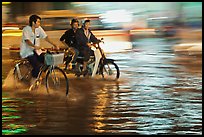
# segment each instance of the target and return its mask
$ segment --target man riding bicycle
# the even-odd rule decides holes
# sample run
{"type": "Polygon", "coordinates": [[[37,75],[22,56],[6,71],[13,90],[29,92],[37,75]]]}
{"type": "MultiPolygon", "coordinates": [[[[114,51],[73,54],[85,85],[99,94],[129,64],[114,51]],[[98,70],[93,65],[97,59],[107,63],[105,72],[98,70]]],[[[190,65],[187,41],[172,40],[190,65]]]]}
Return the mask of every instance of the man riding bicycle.
{"type": "Polygon", "coordinates": [[[42,51],[40,47],[40,38],[42,38],[44,39],[51,44],[56,48],[59,49],[59,47],[50,40],[45,32],[40,25],[41,18],[39,16],[35,15],[31,15],[29,18],[29,25],[23,28],[23,32],[22,39],[20,47],[20,56],[23,58],[29,59],[28,60],[33,68],[32,73],[31,87],[34,82],[35,82],[41,67],[44,62],[44,53],[42,53],[42,51]]]}

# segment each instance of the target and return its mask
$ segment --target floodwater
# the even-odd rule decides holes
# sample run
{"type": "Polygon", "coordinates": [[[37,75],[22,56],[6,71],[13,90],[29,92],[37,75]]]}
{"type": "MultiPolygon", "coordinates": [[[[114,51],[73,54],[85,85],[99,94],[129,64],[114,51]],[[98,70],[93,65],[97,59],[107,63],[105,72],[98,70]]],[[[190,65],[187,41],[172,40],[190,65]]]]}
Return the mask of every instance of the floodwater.
{"type": "Polygon", "coordinates": [[[62,93],[55,95],[47,95],[44,87],[40,88],[35,92],[29,92],[25,86],[20,89],[12,88],[12,75],[11,70],[14,66],[14,62],[15,56],[10,54],[8,50],[3,50],[2,57],[2,80],[3,84],[2,101],[2,134],[42,135],[55,134],[61,135],[78,134],[135,134],[146,135],[169,134],[183,134],[202,135],[202,57],[198,55],[175,54],[171,49],[174,42],[166,40],[162,38],[148,38],[135,41],[133,50],[126,52],[106,55],[116,60],[121,72],[121,78],[116,82],[103,80],[98,77],[94,79],[88,78],[76,78],[69,76],[70,88],[69,96],[67,97],[62,93]]]}

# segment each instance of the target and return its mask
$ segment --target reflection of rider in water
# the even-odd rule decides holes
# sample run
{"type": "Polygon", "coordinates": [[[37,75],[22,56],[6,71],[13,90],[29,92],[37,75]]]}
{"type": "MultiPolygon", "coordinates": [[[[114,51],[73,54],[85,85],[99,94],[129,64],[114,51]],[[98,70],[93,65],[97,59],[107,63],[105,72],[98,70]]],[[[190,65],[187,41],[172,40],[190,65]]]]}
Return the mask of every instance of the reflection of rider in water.
{"type": "MultiPolygon", "coordinates": [[[[61,36],[60,40],[66,47],[70,47],[68,49],[70,53],[74,56],[72,56],[72,60],[70,61],[69,68],[74,64],[76,63],[76,60],[79,53],[78,48],[78,46],[76,42],[76,38],[75,36],[77,29],[78,31],[79,21],[76,19],[72,19],[71,23],[70,24],[72,28],[68,30],[61,36]]],[[[66,65],[65,69],[67,69],[67,64],[68,66],[67,62],[66,65]]]]}
{"type": "Polygon", "coordinates": [[[90,55],[94,54],[93,53],[93,51],[91,49],[91,42],[95,43],[99,43],[97,42],[101,41],[97,39],[94,35],[89,28],[90,26],[90,20],[85,20],[82,25],[82,28],[79,29],[79,31],[77,31],[76,36],[77,42],[79,46],[79,50],[81,55],[84,56],[84,61],[82,74],[86,74],[87,72],[87,63],[90,58],[90,55]]]}

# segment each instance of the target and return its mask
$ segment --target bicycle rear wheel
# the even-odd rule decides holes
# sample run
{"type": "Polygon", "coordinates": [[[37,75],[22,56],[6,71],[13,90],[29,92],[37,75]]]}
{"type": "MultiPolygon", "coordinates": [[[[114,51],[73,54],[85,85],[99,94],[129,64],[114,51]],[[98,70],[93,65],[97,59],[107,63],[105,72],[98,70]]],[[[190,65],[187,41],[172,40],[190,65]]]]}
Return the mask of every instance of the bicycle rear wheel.
{"type": "Polygon", "coordinates": [[[101,67],[103,68],[102,71],[102,76],[104,79],[111,80],[117,80],[118,79],[120,75],[119,68],[114,62],[107,62],[101,67]]]}
{"type": "Polygon", "coordinates": [[[17,63],[14,69],[13,75],[14,73],[14,80],[16,86],[18,81],[19,82],[27,84],[29,83],[32,77],[32,68],[31,64],[27,61],[22,61],[24,62],[17,63]]]}
{"type": "Polygon", "coordinates": [[[65,90],[66,95],[68,95],[69,87],[68,79],[64,71],[58,67],[54,66],[56,67],[49,69],[46,75],[46,86],[48,94],[55,93],[56,93],[59,92],[57,93],[64,92],[65,90]]]}
{"type": "Polygon", "coordinates": [[[13,84],[14,88],[18,89],[19,88],[28,87],[26,86],[30,85],[30,81],[32,77],[32,67],[28,61],[22,61],[18,63],[17,63],[14,69],[13,73],[14,79],[13,84]]]}

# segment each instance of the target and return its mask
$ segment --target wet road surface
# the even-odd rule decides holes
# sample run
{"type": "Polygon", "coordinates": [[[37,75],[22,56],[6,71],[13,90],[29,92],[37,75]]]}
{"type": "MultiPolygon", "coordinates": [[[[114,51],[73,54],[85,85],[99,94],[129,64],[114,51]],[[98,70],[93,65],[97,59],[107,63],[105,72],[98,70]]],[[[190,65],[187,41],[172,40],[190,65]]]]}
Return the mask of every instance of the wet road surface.
{"type": "Polygon", "coordinates": [[[193,135],[202,134],[202,56],[185,55],[175,54],[171,49],[174,42],[165,40],[160,38],[147,38],[134,41],[134,50],[127,52],[106,55],[109,57],[117,60],[116,62],[120,68],[121,74],[119,81],[106,81],[99,78],[92,79],[88,78],[75,78],[70,76],[70,90],[68,98],[64,94],[52,95],[47,95],[44,87],[40,88],[37,92],[28,92],[26,88],[18,89],[18,90],[8,86],[12,81],[7,83],[10,72],[14,65],[13,61],[16,57],[11,55],[8,50],[3,50],[2,57],[2,82],[10,88],[3,88],[2,99],[2,134],[18,134],[29,135],[40,134],[44,135],[51,134],[65,135],[70,134],[139,134],[143,135],[166,134],[191,134],[193,135]]]}

